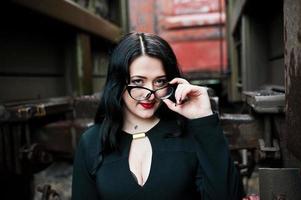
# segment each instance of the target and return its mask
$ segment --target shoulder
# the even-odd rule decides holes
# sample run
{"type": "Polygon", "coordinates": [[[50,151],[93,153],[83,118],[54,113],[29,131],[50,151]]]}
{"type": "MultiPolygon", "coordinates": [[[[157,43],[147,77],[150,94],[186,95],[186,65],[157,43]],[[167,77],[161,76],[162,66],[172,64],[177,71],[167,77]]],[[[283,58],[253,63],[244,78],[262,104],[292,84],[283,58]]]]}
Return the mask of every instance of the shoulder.
{"type": "Polygon", "coordinates": [[[91,126],[84,131],[80,137],[78,145],[76,148],[76,153],[75,157],[78,162],[83,162],[89,171],[92,171],[95,160],[97,160],[99,153],[101,149],[101,126],[100,124],[96,124],[91,126]]]}
{"type": "Polygon", "coordinates": [[[80,142],[85,143],[83,144],[92,143],[90,142],[94,143],[99,137],[100,139],[100,129],[101,125],[99,124],[95,124],[91,126],[85,130],[82,134],[80,138],[80,142]]]}
{"type": "Polygon", "coordinates": [[[83,152],[85,156],[90,157],[88,158],[96,156],[99,152],[101,148],[101,124],[95,124],[85,130],[80,137],[78,146],[77,148],[78,150],[83,152]]]}

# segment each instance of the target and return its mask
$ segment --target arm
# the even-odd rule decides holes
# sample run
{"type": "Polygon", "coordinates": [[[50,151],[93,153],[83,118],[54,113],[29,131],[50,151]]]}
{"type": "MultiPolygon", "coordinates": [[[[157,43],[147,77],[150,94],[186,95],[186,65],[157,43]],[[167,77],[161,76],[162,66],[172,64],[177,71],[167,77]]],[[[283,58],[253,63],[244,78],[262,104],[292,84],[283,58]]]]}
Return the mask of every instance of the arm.
{"type": "Polygon", "coordinates": [[[169,82],[172,84],[178,84],[175,94],[176,103],[166,99],[162,101],[172,110],[189,119],[187,130],[189,134],[192,134],[195,139],[195,143],[197,155],[199,162],[199,166],[197,170],[196,184],[202,196],[202,200],[216,200],[220,199],[227,200],[238,200],[242,199],[243,189],[238,172],[237,172],[231,159],[227,144],[221,128],[219,124],[219,120],[217,115],[212,115],[212,112],[209,98],[207,88],[194,85],[191,85],[187,80],[180,78],[175,78],[169,82]]]}
{"type": "Polygon", "coordinates": [[[243,189],[240,177],[230,157],[228,146],[219,123],[218,116],[215,114],[202,118],[190,120],[188,124],[188,132],[194,136],[197,154],[199,162],[199,166],[197,170],[196,183],[198,191],[200,192],[203,200],[215,200],[219,199],[228,200],[241,200],[243,196],[243,189]]]}
{"type": "Polygon", "coordinates": [[[89,172],[87,162],[87,157],[88,159],[86,152],[87,148],[87,144],[85,144],[85,137],[84,139],[85,134],[83,134],[80,141],[76,151],[73,167],[72,189],[72,200],[85,200],[83,199],[91,200],[95,200],[99,199],[95,183],[95,180],[94,180],[89,172]]]}

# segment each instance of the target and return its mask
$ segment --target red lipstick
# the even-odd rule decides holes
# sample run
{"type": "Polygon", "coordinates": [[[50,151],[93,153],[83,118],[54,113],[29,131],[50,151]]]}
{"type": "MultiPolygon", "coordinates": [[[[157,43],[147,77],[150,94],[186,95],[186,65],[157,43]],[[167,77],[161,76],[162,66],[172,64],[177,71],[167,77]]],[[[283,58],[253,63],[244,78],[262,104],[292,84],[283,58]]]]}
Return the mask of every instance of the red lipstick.
{"type": "Polygon", "coordinates": [[[150,109],[154,107],[155,103],[140,103],[141,106],[146,109],[150,109]]]}

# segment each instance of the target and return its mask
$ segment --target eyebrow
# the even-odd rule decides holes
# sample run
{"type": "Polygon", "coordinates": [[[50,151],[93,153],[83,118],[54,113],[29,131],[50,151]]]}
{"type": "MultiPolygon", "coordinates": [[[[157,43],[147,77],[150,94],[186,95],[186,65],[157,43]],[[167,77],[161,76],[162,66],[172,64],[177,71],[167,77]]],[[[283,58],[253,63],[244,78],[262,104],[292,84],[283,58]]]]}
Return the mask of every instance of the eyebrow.
{"type": "MultiPolygon", "coordinates": [[[[132,78],[138,78],[147,79],[147,77],[138,75],[134,75],[134,76],[129,77],[132,78]]],[[[168,76],[164,75],[159,76],[155,77],[155,79],[161,78],[165,78],[168,76]]]]}

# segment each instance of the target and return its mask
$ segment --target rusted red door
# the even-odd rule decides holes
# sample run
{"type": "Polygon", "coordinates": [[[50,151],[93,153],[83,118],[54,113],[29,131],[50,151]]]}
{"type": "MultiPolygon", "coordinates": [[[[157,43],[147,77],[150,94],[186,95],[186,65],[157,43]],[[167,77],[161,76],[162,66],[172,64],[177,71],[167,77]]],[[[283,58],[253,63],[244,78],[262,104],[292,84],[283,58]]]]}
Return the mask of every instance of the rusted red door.
{"type": "Polygon", "coordinates": [[[164,38],[170,43],[176,54],[183,73],[192,73],[197,74],[201,77],[208,77],[222,74],[222,72],[226,70],[226,46],[224,36],[225,15],[224,10],[224,0],[137,0],[129,0],[130,24],[130,31],[137,31],[150,32],[158,34],[164,38]]]}

